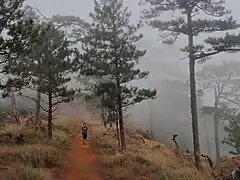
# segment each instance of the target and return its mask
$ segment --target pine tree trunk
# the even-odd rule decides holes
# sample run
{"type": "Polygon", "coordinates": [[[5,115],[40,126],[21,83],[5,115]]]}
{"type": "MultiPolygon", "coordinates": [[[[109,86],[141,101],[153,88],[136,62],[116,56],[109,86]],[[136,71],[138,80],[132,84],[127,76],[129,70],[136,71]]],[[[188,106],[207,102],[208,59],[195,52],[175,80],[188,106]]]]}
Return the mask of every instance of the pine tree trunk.
{"type": "Polygon", "coordinates": [[[197,168],[201,168],[200,153],[199,133],[198,122],[197,112],[196,97],[196,92],[195,75],[195,62],[192,60],[191,59],[189,63],[190,79],[190,87],[191,103],[191,107],[192,125],[193,140],[194,152],[194,157],[197,168]]]}
{"type": "Polygon", "coordinates": [[[219,141],[219,137],[218,122],[218,117],[216,113],[214,113],[214,126],[215,140],[216,152],[216,154],[217,162],[220,158],[220,150],[219,141]]]}
{"type": "Polygon", "coordinates": [[[48,138],[51,139],[52,139],[52,125],[53,113],[52,109],[53,111],[53,104],[52,99],[53,101],[52,82],[52,76],[51,67],[52,69],[51,63],[51,59],[48,59],[48,138]]]}
{"type": "Polygon", "coordinates": [[[209,140],[208,127],[207,123],[205,118],[203,119],[206,132],[206,139],[208,152],[208,156],[211,157],[213,157],[211,155],[210,144],[209,140]]]}
{"type": "Polygon", "coordinates": [[[40,108],[41,98],[41,94],[39,90],[39,86],[38,88],[36,100],[37,101],[36,106],[35,119],[37,125],[39,122],[39,118],[40,108]]]}
{"type": "Polygon", "coordinates": [[[118,143],[119,149],[121,146],[120,140],[119,127],[119,119],[117,115],[117,118],[115,120],[116,126],[116,130],[118,143]]]}
{"type": "Polygon", "coordinates": [[[111,129],[113,127],[111,119],[109,122],[110,126],[111,129]]]}
{"type": "Polygon", "coordinates": [[[105,128],[107,127],[107,123],[104,119],[103,121],[103,124],[105,128]]]}
{"type": "Polygon", "coordinates": [[[104,113],[106,112],[104,112],[103,101],[104,95],[102,95],[101,98],[101,113],[102,119],[102,123],[104,126],[105,128],[107,126],[104,113]]]}
{"type": "Polygon", "coordinates": [[[151,138],[154,139],[155,139],[154,131],[153,128],[154,130],[153,126],[153,122],[150,122],[150,128],[151,138]]]}
{"type": "Polygon", "coordinates": [[[52,137],[52,105],[53,107],[52,102],[52,93],[53,92],[49,91],[48,98],[49,102],[48,103],[48,138],[51,139],[52,137]]]}
{"type": "Polygon", "coordinates": [[[220,151],[219,140],[219,136],[218,121],[218,113],[216,112],[218,109],[218,100],[219,102],[218,98],[219,99],[217,96],[217,91],[215,87],[214,92],[215,90],[215,96],[214,111],[214,128],[215,140],[216,152],[216,156],[217,162],[220,158],[220,151]]]}
{"type": "Polygon", "coordinates": [[[194,49],[193,39],[192,26],[192,18],[191,13],[188,13],[187,17],[188,21],[188,38],[189,58],[189,65],[190,85],[190,97],[191,107],[192,125],[193,141],[194,153],[194,157],[197,169],[201,169],[200,151],[199,134],[198,121],[197,110],[197,106],[196,89],[195,72],[195,68],[194,49]]]}
{"type": "Polygon", "coordinates": [[[16,102],[15,95],[13,91],[10,92],[11,99],[12,103],[11,101],[12,105],[12,108],[16,123],[16,124],[21,125],[21,122],[19,118],[17,107],[16,102]]]}
{"type": "Polygon", "coordinates": [[[152,109],[152,103],[149,101],[148,100],[149,104],[148,103],[149,111],[149,116],[150,116],[149,120],[150,118],[149,123],[149,127],[152,138],[155,139],[154,130],[154,123],[152,115],[152,111],[153,107],[152,109]]]}
{"type": "Polygon", "coordinates": [[[117,106],[118,110],[119,124],[120,138],[121,146],[122,150],[126,149],[125,136],[124,128],[123,115],[122,105],[121,92],[121,87],[119,82],[117,82],[116,87],[117,85],[116,89],[117,87],[117,106]]]}

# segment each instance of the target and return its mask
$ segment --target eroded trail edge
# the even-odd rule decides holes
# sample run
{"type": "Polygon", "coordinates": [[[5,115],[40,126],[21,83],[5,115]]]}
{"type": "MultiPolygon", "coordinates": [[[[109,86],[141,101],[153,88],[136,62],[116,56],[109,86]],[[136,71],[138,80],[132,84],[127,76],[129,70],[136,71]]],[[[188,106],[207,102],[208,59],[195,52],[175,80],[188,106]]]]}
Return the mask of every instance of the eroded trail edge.
{"type": "MultiPolygon", "coordinates": [[[[89,140],[85,145],[83,145],[81,135],[81,125],[78,125],[77,129],[76,130],[75,135],[71,141],[70,140],[70,145],[68,155],[68,160],[66,176],[66,180],[101,180],[102,178],[101,179],[99,164],[97,160],[97,156],[93,153],[89,144],[89,140]]],[[[91,128],[89,133],[90,137],[88,138],[91,138],[91,128]]]]}

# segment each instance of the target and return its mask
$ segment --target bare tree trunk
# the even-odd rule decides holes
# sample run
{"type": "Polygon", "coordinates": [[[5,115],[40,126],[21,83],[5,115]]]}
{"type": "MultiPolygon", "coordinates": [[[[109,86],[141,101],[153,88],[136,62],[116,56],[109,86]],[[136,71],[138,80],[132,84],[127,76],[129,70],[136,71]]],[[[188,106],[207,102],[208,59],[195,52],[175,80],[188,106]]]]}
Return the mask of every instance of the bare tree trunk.
{"type": "Polygon", "coordinates": [[[119,149],[121,146],[120,140],[119,127],[119,121],[118,116],[115,121],[116,125],[116,130],[118,143],[119,149]]]}
{"type": "Polygon", "coordinates": [[[53,120],[52,113],[52,105],[53,107],[52,102],[52,93],[50,89],[48,96],[48,101],[49,99],[48,106],[48,138],[51,139],[52,137],[52,118],[53,120]]]}
{"type": "Polygon", "coordinates": [[[41,96],[41,92],[39,90],[40,87],[38,87],[37,95],[36,100],[37,101],[36,106],[35,119],[35,121],[38,125],[39,121],[39,116],[40,110],[41,96]]]}
{"type": "Polygon", "coordinates": [[[12,90],[10,94],[11,98],[12,108],[16,123],[19,125],[21,125],[21,124],[18,113],[16,102],[15,95],[13,91],[12,90]]]}
{"type": "Polygon", "coordinates": [[[205,117],[203,120],[204,120],[204,124],[206,132],[206,139],[208,152],[208,156],[211,157],[210,143],[209,140],[208,128],[205,117]]]}
{"type": "Polygon", "coordinates": [[[126,149],[125,136],[124,126],[123,117],[122,101],[121,96],[121,87],[119,82],[117,81],[116,85],[117,87],[116,86],[117,90],[117,103],[119,124],[120,139],[121,145],[122,150],[126,149]]]}
{"type": "Polygon", "coordinates": [[[218,109],[218,104],[219,98],[217,96],[217,91],[215,87],[214,92],[215,92],[215,96],[214,111],[214,128],[215,140],[216,152],[216,156],[217,162],[220,158],[220,151],[219,140],[219,136],[218,121],[218,113],[216,112],[218,109]]]}
{"type": "Polygon", "coordinates": [[[103,105],[103,101],[104,95],[102,95],[101,98],[101,111],[102,121],[102,125],[103,123],[104,127],[107,127],[106,118],[105,117],[105,113],[103,105]]]}
{"type": "Polygon", "coordinates": [[[149,104],[149,108],[150,112],[149,113],[150,117],[149,124],[150,122],[149,127],[151,135],[152,138],[155,139],[154,130],[154,122],[152,116],[152,107],[150,102],[149,104]]]}
{"type": "Polygon", "coordinates": [[[53,101],[52,103],[53,98],[52,85],[52,80],[51,65],[51,61],[49,58],[48,67],[48,80],[49,80],[48,84],[49,82],[48,87],[48,138],[51,139],[52,139],[52,127],[53,111],[53,101]]]}
{"type": "Polygon", "coordinates": [[[155,135],[153,129],[154,129],[153,126],[153,122],[151,122],[150,128],[151,138],[154,139],[155,139],[155,135]]]}
{"type": "Polygon", "coordinates": [[[107,127],[107,123],[105,119],[104,118],[103,123],[104,127],[106,128],[107,127]]]}
{"type": "Polygon", "coordinates": [[[215,139],[216,153],[216,157],[218,161],[220,158],[220,150],[219,141],[219,137],[218,122],[218,118],[215,112],[214,115],[214,127],[215,139]]]}
{"type": "Polygon", "coordinates": [[[110,128],[112,128],[113,127],[111,119],[109,122],[110,128]]]}
{"type": "Polygon", "coordinates": [[[194,155],[195,162],[198,169],[201,169],[202,165],[201,167],[200,151],[199,134],[198,122],[197,109],[196,87],[195,74],[195,67],[194,48],[193,40],[192,25],[192,16],[190,11],[187,15],[188,23],[188,38],[189,58],[189,65],[190,85],[190,91],[191,99],[190,97],[191,106],[192,126],[193,139],[194,155]]]}

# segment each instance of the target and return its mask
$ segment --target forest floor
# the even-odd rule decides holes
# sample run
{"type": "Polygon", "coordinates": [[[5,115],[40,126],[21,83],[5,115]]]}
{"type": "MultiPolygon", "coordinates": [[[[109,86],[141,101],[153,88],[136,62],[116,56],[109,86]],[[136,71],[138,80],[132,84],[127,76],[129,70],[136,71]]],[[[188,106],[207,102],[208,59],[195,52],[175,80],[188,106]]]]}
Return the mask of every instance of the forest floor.
{"type": "Polygon", "coordinates": [[[18,180],[22,179],[27,180],[53,180],[57,176],[61,176],[62,167],[66,167],[66,156],[69,151],[69,141],[72,140],[73,131],[76,129],[76,124],[80,123],[78,120],[73,118],[62,117],[55,120],[53,127],[53,136],[51,140],[48,139],[45,133],[35,130],[32,126],[26,127],[24,123],[20,126],[13,123],[11,125],[10,123],[5,125],[0,132],[0,180],[18,180]],[[20,133],[25,137],[21,144],[17,143],[17,138],[20,133]]]}
{"type": "Polygon", "coordinates": [[[119,148],[115,128],[105,128],[101,126],[100,122],[92,121],[91,126],[92,133],[91,136],[91,149],[101,157],[101,164],[104,180],[141,180],[194,180],[213,180],[209,166],[206,160],[203,161],[204,169],[200,172],[196,169],[193,161],[193,157],[191,154],[187,156],[185,154],[185,150],[181,149],[172,148],[158,141],[150,140],[144,138],[143,132],[125,128],[125,134],[127,149],[123,152],[119,148]]]}
{"type": "Polygon", "coordinates": [[[89,121],[89,139],[87,144],[83,145],[81,134],[81,130],[82,122],[78,119],[87,119],[83,117],[77,116],[75,118],[66,116],[66,118],[62,117],[54,121],[54,128],[52,140],[42,138],[39,133],[32,129],[21,127],[14,125],[8,125],[5,130],[15,135],[22,133],[26,138],[23,145],[17,145],[2,132],[0,139],[0,180],[17,180],[21,179],[30,180],[52,180],[56,179],[65,180],[123,180],[121,179],[142,180],[210,180],[214,179],[211,174],[208,164],[204,163],[205,167],[203,171],[199,172],[194,165],[193,159],[191,154],[186,157],[184,150],[172,148],[158,141],[145,139],[143,135],[138,131],[133,130],[126,128],[126,136],[127,149],[123,152],[119,148],[115,128],[104,128],[99,121],[89,121]]]}

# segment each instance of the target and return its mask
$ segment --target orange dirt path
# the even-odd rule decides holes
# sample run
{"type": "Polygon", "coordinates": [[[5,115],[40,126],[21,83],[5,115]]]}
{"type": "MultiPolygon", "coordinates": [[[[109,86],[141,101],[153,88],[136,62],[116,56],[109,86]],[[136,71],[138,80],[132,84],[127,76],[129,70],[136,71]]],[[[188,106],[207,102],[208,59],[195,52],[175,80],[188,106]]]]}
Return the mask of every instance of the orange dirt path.
{"type": "Polygon", "coordinates": [[[88,141],[85,145],[83,145],[80,130],[81,126],[80,124],[77,128],[77,134],[72,140],[70,143],[70,149],[68,155],[68,163],[66,176],[66,180],[102,180],[99,169],[100,169],[97,162],[97,158],[91,150],[91,148],[88,141]]]}

